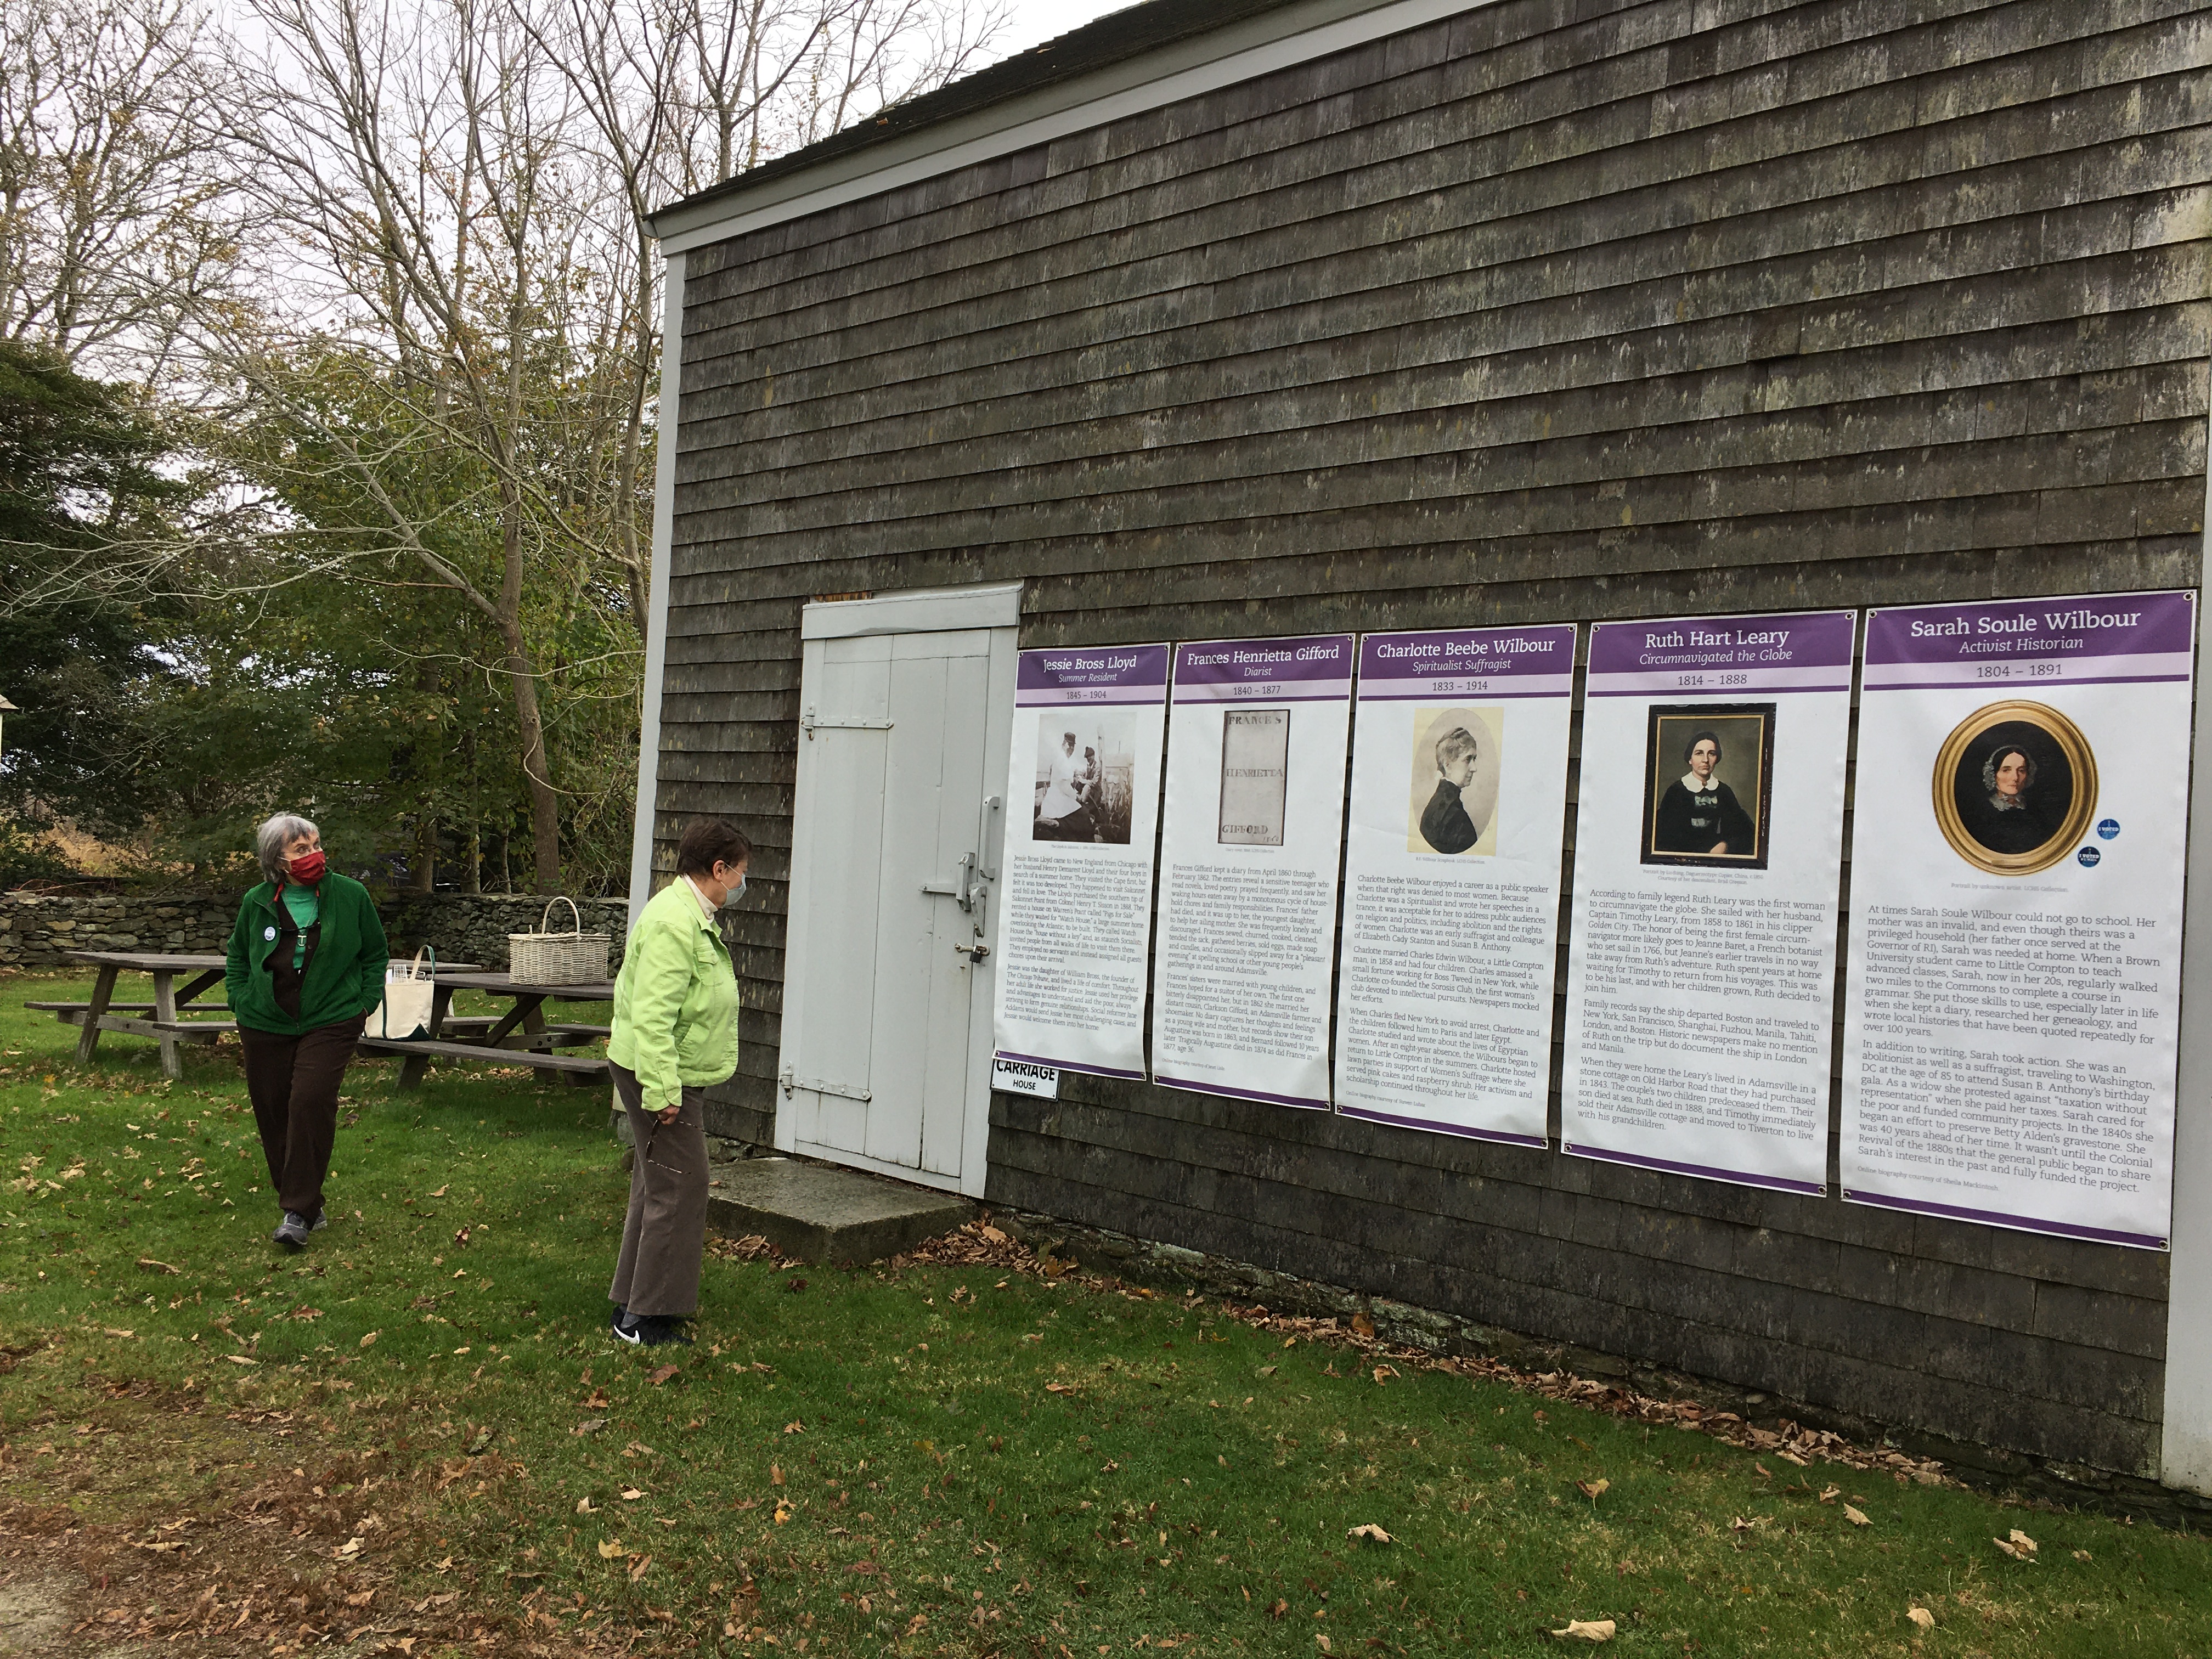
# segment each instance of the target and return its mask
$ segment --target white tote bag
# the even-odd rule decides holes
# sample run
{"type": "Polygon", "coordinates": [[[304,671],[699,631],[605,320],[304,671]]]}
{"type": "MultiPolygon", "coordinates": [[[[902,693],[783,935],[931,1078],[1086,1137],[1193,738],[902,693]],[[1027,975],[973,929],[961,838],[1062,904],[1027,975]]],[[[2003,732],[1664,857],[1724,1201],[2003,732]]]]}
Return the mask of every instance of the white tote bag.
{"type": "Polygon", "coordinates": [[[435,952],[425,945],[411,962],[401,961],[388,963],[383,997],[368,1018],[363,1036],[409,1041],[428,1037],[434,992],[435,952]],[[426,954],[430,958],[427,969],[423,965],[426,954]]]}

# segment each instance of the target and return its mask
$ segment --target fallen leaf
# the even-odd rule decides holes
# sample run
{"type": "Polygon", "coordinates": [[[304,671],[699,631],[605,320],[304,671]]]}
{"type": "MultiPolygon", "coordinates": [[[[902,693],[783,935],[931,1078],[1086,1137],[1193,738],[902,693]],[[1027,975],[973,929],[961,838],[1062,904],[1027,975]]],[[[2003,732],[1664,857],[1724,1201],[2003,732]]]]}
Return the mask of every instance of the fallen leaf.
{"type": "Polygon", "coordinates": [[[1287,1601],[1279,1598],[1268,1609],[1270,1617],[1279,1621],[1287,1614],[1287,1601]]]}
{"type": "Polygon", "coordinates": [[[377,1341],[380,1333],[374,1330],[366,1334],[360,1339],[358,1346],[362,1348],[365,1349],[372,1346],[377,1341]]]}
{"type": "Polygon", "coordinates": [[[605,1428],[607,1419],[602,1416],[583,1419],[571,1431],[572,1437],[579,1437],[599,1431],[605,1428]]]}
{"type": "Polygon", "coordinates": [[[1356,1334],[1364,1338],[1371,1338],[1375,1334],[1376,1328],[1370,1316],[1365,1311],[1355,1312],[1351,1321],[1352,1328],[1356,1334]]]}
{"type": "Polygon", "coordinates": [[[369,1606],[374,1598],[374,1591],[371,1589],[350,1594],[344,1597],[347,1607],[358,1608],[369,1606]]]}
{"type": "Polygon", "coordinates": [[[1372,1523],[1364,1523],[1348,1529],[1346,1536],[1357,1539],[1369,1539],[1380,1543],[1389,1543],[1393,1541],[1392,1535],[1379,1526],[1372,1523]]]}
{"type": "Polygon", "coordinates": [[[1578,1489],[1594,1501],[1609,1488],[1610,1483],[1608,1479],[1601,1477],[1595,1480],[1587,1482],[1577,1480],[1576,1484],[1578,1489]]]}
{"type": "Polygon", "coordinates": [[[679,1373],[679,1367],[673,1364],[668,1364],[659,1368],[650,1374],[647,1380],[653,1386],[659,1386],[679,1373]]]}
{"type": "Polygon", "coordinates": [[[1058,1395],[1069,1395],[1076,1392],[1073,1386],[1054,1382],[1046,1384],[1046,1391],[1058,1395]]]}
{"type": "Polygon", "coordinates": [[[602,1540],[598,1546],[598,1553],[602,1559],[611,1559],[618,1558],[624,1553],[624,1547],[620,1539],[602,1540]]]}
{"type": "Polygon", "coordinates": [[[1738,1533],[1747,1533],[1753,1530],[1757,1523],[1753,1521],[1737,1516],[1730,1522],[1730,1530],[1738,1533]]]}
{"type": "Polygon", "coordinates": [[[2071,1553],[2075,1559],[2084,1562],[2088,1562],[2093,1559],[2091,1553],[2085,1549],[2077,1549],[2071,1553]]]}
{"type": "Polygon", "coordinates": [[[781,1526],[787,1523],[793,1517],[794,1511],[787,1504],[779,1501],[773,1517],[775,1524],[781,1526]]]}
{"type": "Polygon", "coordinates": [[[603,1389],[595,1389],[591,1395],[580,1403],[585,1409],[605,1409],[611,1403],[603,1389]]]}
{"type": "Polygon", "coordinates": [[[134,1339],[135,1333],[130,1329],[113,1328],[103,1328],[106,1334],[117,1338],[129,1340],[134,1339]]]}
{"type": "Polygon", "coordinates": [[[589,1514],[597,1512],[597,1507],[592,1503],[589,1497],[586,1496],[579,1499],[575,1508],[575,1514],[589,1514]]]}
{"type": "Polygon", "coordinates": [[[641,1555],[630,1565],[628,1575],[630,1582],[635,1583],[641,1579],[648,1567],[653,1558],[649,1553],[641,1555]]]}
{"type": "Polygon", "coordinates": [[[1327,1634],[1317,1632],[1315,1639],[1318,1648],[1324,1655],[1334,1651],[1331,1639],[1327,1634]]]}
{"type": "Polygon", "coordinates": [[[2036,1541],[2018,1528],[2013,1528],[2008,1540],[1993,1540],[1998,1548],[2008,1556],[2019,1560],[2031,1561],[2035,1559],[2038,1548],[2036,1541]]]}
{"type": "Polygon", "coordinates": [[[343,1545],[334,1549],[333,1555],[338,1559],[350,1559],[359,1554],[362,1547],[362,1540],[357,1535],[351,1538],[343,1545]]]}
{"type": "Polygon", "coordinates": [[[449,1189],[449,1182],[428,1195],[430,1199],[439,1199],[446,1196],[449,1189]]]}
{"type": "Polygon", "coordinates": [[[1829,1504],[1840,1495],[1840,1488],[1830,1485],[1818,1495],[1818,1501],[1823,1504],[1829,1504]]]}
{"type": "Polygon", "coordinates": [[[622,1500],[627,1502],[637,1501],[646,1495],[641,1491],[633,1487],[623,1489],[619,1494],[622,1500]]]}
{"type": "Polygon", "coordinates": [[[1386,1376],[1395,1376],[1401,1374],[1395,1368],[1386,1365],[1378,1365],[1373,1368],[1372,1375],[1374,1382],[1379,1386],[1384,1384],[1386,1376]]]}
{"type": "Polygon", "coordinates": [[[223,1356],[228,1362],[246,1366],[257,1365],[258,1362],[242,1355],[233,1354],[223,1356]]]}
{"type": "Polygon", "coordinates": [[[1847,1521],[1855,1526],[1864,1527],[1871,1524],[1870,1518],[1855,1506],[1846,1503],[1843,1511],[1847,1521]]]}
{"type": "Polygon", "coordinates": [[[985,1224],[980,1230],[981,1236],[987,1241],[994,1244],[1001,1244],[1007,1242],[1009,1236],[992,1224],[985,1224]]]}
{"type": "Polygon", "coordinates": [[[1908,1607],[1906,1615],[1909,1620],[1923,1631],[1934,1628],[1936,1621],[1932,1613],[1925,1607],[1915,1605],[1908,1607]]]}
{"type": "Polygon", "coordinates": [[[780,1486],[785,1485],[785,1474],[779,1465],[772,1464],[770,1471],[771,1485],[780,1486]]]}
{"type": "Polygon", "coordinates": [[[1593,1642],[1603,1642],[1610,1639],[1615,1635],[1617,1627],[1614,1620],[1607,1619],[1591,1621],[1571,1620],[1565,1628],[1551,1632],[1555,1637],[1580,1638],[1593,1642]]]}
{"type": "Polygon", "coordinates": [[[793,1421],[785,1425],[782,1431],[786,1435],[804,1432],[804,1425],[802,1422],[793,1421]]]}
{"type": "Polygon", "coordinates": [[[180,1268],[149,1257],[137,1258],[136,1265],[143,1270],[174,1275],[180,1273],[180,1268]]]}

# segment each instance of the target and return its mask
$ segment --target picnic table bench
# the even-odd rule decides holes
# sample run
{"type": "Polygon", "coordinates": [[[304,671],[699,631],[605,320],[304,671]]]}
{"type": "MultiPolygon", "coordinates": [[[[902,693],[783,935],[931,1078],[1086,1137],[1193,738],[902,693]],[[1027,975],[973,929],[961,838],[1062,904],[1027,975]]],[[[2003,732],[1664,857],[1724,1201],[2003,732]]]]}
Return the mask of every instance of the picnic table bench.
{"type": "Polygon", "coordinates": [[[608,1026],[545,1019],[542,1006],[549,1000],[612,1003],[615,988],[611,981],[550,985],[459,966],[436,971],[428,1036],[419,1039],[362,1038],[357,1048],[407,1056],[399,1083],[404,1088],[418,1087],[434,1059],[497,1060],[501,1064],[526,1066],[558,1074],[581,1086],[607,1078],[609,1064],[603,1055],[561,1054],[556,1048],[580,1045],[608,1036],[608,1026]],[[514,1006],[495,1018],[451,1016],[453,993],[463,988],[513,999],[514,1006]],[[459,1041],[450,1038],[458,1030],[469,1033],[459,1041]]]}

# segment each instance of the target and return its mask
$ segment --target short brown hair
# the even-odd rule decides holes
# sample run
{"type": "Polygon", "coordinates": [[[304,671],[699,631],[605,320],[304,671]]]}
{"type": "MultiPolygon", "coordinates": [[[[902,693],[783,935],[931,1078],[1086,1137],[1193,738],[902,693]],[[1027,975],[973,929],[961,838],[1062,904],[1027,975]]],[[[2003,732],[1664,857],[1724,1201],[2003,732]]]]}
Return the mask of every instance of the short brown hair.
{"type": "Polygon", "coordinates": [[[709,874],[717,863],[736,867],[748,863],[753,849],[749,839],[730,822],[715,817],[695,820],[684,830],[678,843],[677,860],[678,873],[688,876],[709,874]]]}

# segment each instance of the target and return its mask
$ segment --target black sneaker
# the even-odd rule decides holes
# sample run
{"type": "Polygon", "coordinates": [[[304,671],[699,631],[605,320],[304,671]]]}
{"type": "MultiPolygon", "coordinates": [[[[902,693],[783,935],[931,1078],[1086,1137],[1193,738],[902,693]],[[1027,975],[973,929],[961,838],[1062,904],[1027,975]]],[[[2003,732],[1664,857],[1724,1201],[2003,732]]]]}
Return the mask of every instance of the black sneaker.
{"type": "Polygon", "coordinates": [[[319,1214],[313,1219],[296,1212],[286,1212],[282,1222],[271,1235],[271,1241],[295,1253],[303,1248],[311,1233],[325,1222],[319,1214]]]}
{"type": "Polygon", "coordinates": [[[611,1315],[611,1329],[613,1334],[625,1340],[635,1340],[625,1330],[625,1322],[628,1316],[626,1308],[617,1304],[612,1308],[611,1315]]]}
{"type": "Polygon", "coordinates": [[[635,1315],[619,1311],[612,1322],[612,1333],[619,1340],[632,1346],[655,1346],[672,1345],[690,1346],[694,1340],[682,1330],[683,1321],[670,1316],[635,1315]]]}

